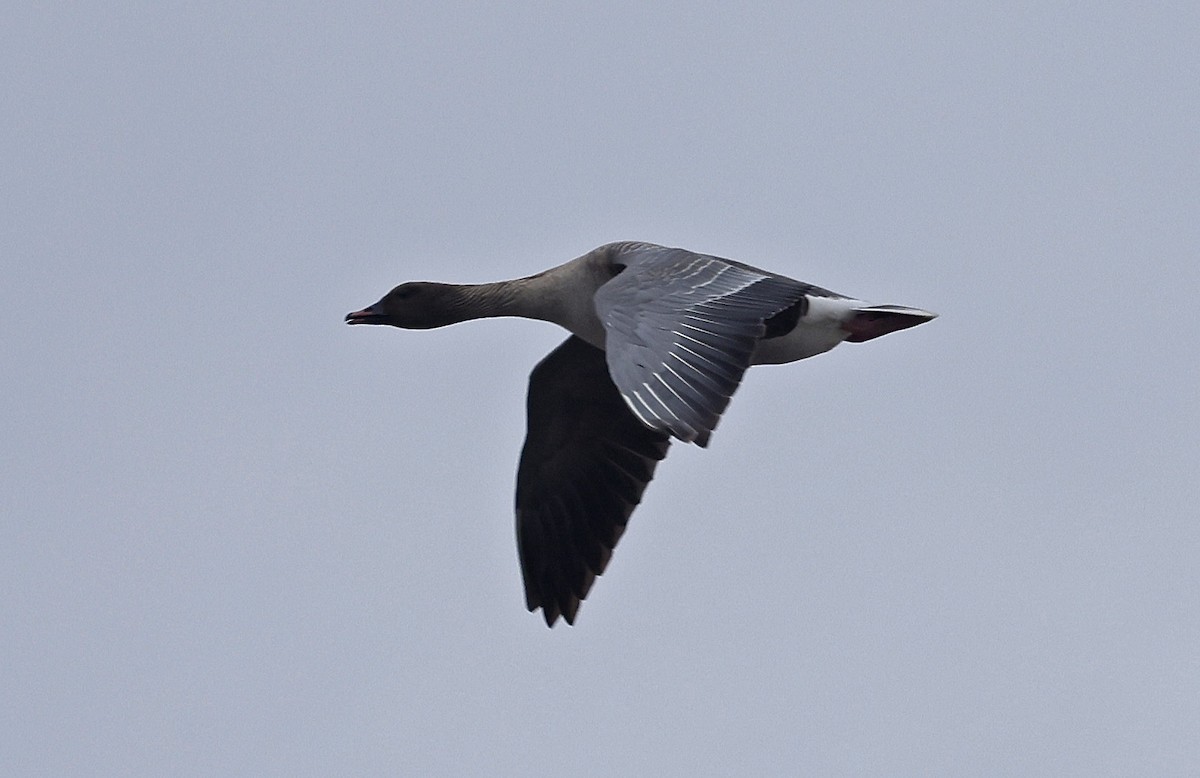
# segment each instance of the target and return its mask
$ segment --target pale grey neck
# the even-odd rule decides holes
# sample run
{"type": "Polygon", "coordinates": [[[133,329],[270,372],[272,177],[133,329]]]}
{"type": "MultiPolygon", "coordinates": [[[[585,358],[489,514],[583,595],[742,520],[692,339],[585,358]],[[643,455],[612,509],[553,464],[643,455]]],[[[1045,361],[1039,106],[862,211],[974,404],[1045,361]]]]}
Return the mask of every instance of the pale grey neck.
{"type": "Polygon", "coordinates": [[[555,299],[548,284],[542,281],[543,275],[488,283],[456,286],[457,294],[456,309],[467,319],[499,317],[520,317],[554,322],[555,299]]]}
{"type": "Polygon", "coordinates": [[[459,300],[456,307],[463,318],[504,317],[518,317],[545,321],[557,324],[595,346],[604,348],[605,338],[603,327],[596,313],[593,299],[595,292],[610,276],[601,259],[586,255],[561,266],[527,277],[497,282],[457,287],[459,300]]]}

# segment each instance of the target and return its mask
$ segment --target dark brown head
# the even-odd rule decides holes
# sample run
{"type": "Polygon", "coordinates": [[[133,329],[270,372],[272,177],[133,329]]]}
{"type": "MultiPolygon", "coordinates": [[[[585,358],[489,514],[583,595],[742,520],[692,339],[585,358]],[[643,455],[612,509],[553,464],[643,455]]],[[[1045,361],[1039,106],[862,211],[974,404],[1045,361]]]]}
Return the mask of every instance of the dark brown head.
{"type": "Polygon", "coordinates": [[[362,310],[347,314],[345,321],[349,324],[378,324],[410,329],[425,329],[445,326],[469,318],[464,310],[464,297],[460,286],[430,282],[409,282],[397,286],[376,303],[362,310]]]}

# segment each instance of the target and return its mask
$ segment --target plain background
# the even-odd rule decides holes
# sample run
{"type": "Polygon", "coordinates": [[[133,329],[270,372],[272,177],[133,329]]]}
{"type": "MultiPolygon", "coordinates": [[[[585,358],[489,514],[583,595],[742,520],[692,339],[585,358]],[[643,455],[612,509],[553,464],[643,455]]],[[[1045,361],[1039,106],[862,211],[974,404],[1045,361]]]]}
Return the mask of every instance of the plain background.
{"type": "Polygon", "coordinates": [[[223,3],[16,4],[0,30],[0,253],[0,433],[0,770],[7,774],[1180,775],[1200,772],[1200,629],[1197,300],[1200,289],[1200,14],[1195,3],[446,3],[223,3]],[[341,318],[405,280],[483,281],[529,274],[622,239],[647,240],[727,256],[863,298],[937,310],[937,322],[795,365],[751,370],[707,451],[676,445],[574,627],[549,630],[523,607],[510,510],[528,370],[564,336],[546,324],[501,319],[428,332],[345,327],[341,318]]]}

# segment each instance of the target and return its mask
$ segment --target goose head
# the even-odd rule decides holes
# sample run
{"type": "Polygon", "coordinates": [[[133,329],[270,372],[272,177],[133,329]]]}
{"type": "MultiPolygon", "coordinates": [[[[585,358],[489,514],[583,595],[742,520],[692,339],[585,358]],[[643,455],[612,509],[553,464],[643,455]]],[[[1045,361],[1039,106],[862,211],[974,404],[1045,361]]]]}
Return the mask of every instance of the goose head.
{"type": "Polygon", "coordinates": [[[463,292],[463,288],[457,285],[428,282],[406,282],[394,288],[377,302],[364,309],[347,314],[345,320],[347,324],[372,324],[387,325],[408,329],[426,329],[440,327],[459,322],[471,317],[470,300],[463,292]]]}

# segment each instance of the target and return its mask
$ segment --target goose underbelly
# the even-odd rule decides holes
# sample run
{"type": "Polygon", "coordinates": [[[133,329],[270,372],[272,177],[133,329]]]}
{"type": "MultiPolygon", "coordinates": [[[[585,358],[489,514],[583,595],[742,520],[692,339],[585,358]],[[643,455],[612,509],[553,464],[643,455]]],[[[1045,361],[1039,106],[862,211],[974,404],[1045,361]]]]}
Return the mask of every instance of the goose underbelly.
{"type": "Polygon", "coordinates": [[[805,312],[789,332],[775,337],[764,338],[759,341],[752,356],[751,364],[780,364],[807,358],[830,350],[845,340],[851,334],[841,326],[852,316],[855,307],[860,301],[844,298],[809,296],[805,312]]]}
{"type": "Polygon", "coordinates": [[[807,358],[828,351],[844,341],[849,334],[838,326],[818,325],[810,325],[800,322],[792,331],[782,336],[760,340],[756,347],[751,359],[751,364],[781,364],[807,358]]]}

